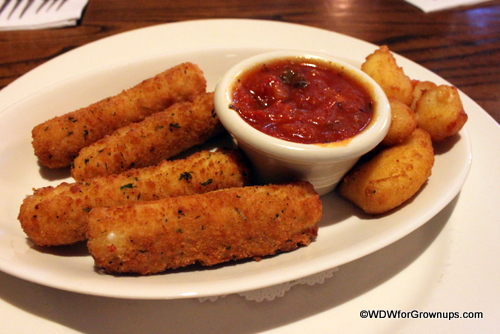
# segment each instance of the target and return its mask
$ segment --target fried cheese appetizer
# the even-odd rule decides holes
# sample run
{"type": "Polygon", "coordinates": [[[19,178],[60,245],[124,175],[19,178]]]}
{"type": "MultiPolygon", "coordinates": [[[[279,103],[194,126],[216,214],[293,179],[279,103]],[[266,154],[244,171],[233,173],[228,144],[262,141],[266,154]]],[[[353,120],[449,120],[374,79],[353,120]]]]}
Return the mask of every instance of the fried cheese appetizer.
{"type": "Polygon", "coordinates": [[[78,181],[88,180],[95,177],[119,173],[132,168],[138,168],[153,165],[161,161],[172,157],[221,133],[223,129],[214,109],[213,93],[206,93],[198,96],[191,102],[176,103],[165,110],[154,114],[139,122],[128,125],[117,130],[110,135],[82,149],[72,165],[71,172],[74,179],[78,181]]]}
{"type": "Polygon", "coordinates": [[[387,96],[387,97],[399,100],[409,106],[413,100],[413,91],[414,87],[412,81],[404,72],[403,68],[399,67],[394,56],[386,45],[381,46],[366,58],[365,62],[361,65],[361,69],[376,81],[381,87],[387,96]]]}
{"type": "Polygon", "coordinates": [[[414,87],[412,95],[412,102],[410,106],[412,110],[416,110],[416,104],[421,97],[425,92],[434,88],[438,86],[434,82],[428,81],[414,80],[413,78],[412,82],[414,87]]]}
{"type": "Polygon", "coordinates": [[[417,122],[419,127],[424,129],[430,134],[433,141],[438,142],[442,141],[458,133],[468,120],[468,116],[465,111],[458,91],[455,87],[447,85],[439,85],[424,92],[416,103],[415,111],[417,122]]]}
{"type": "Polygon", "coordinates": [[[143,275],[153,274],[198,263],[204,266],[209,266],[233,260],[252,258],[256,259],[281,252],[291,251],[301,246],[309,245],[317,234],[318,225],[322,212],[322,202],[310,183],[303,182],[296,182],[288,184],[232,188],[188,196],[172,197],[156,201],[138,203],[126,206],[93,209],[90,214],[88,228],[88,248],[97,266],[109,273],[131,273],[143,275]]]}
{"type": "Polygon", "coordinates": [[[417,126],[417,122],[416,117],[414,111],[410,107],[398,100],[389,97],[389,101],[391,109],[391,123],[388,131],[386,135],[382,141],[382,146],[391,146],[400,143],[410,135],[415,130],[417,126]]]}
{"type": "Polygon", "coordinates": [[[24,231],[32,241],[41,246],[54,246],[70,244],[85,240],[89,212],[95,207],[121,205],[137,201],[149,201],[172,196],[187,195],[206,192],[229,187],[239,187],[249,184],[249,172],[240,152],[235,150],[218,150],[214,152],[206,151],[198,152],[184,159],[163,162],[156,166],[130,170],[118,175],[112,175],[91,180],[87,182],[63,183],[55,187],[46,187],[35,190],[34,194],[26,198],[21,206],[18,218],[24,231]]]}
{"type": "Polygon", "coordinates": [[[340,194],[358,206],[367,213],[374,214],[381,214],[389,211],[399,206],[414,196],[425,183],[430,175],[434,162],[434,151],[430,135],[424,130],[417,128],[407,139],[400,144],[384,149],[373,158],[354,167],[343,179],[339,185],[338,190],[340,194]]]}
{"type": "Polygon", "coordinates": [[[41,164],[50,168],[68,167],[81,149],[100,139],[119,128],[138,121],[177,102],[191,100],[196,96],[206,91],[206,80],[201,70],[197,65],[190,63],[182,63],[143,81],[137,85],[118,94],[61,116],[56,117],[38,125],[32,130],[34,152],[41,164]]]}

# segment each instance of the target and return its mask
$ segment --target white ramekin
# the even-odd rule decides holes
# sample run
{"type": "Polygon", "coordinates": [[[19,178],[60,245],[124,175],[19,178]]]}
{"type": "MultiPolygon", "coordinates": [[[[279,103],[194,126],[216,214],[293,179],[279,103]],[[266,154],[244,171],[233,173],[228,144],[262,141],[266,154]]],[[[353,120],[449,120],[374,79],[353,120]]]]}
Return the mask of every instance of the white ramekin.
{"type": "Polygon", "coordinates": [[[252,163],[260,183],[276,183],[299,179],[309,181],[320,195],[330,192],[361,156],[376,147],[385,136],[390,125],[391,113],[389,103],[385,94],[378,84],[366,74],[359,69],[349,64],[331,57],[304,52],[292,51],[280,51],[261,54],[244,60],[231,68],[222,76],[215,90],[215,108],[222,124],[231,135],[236,143],[245,153],[252,163]],[[369,125],[353,138],[327,144],[306,144],[296,143],[276,138],[259,131],[246,122],[237,112],[229,107],[232,101],[232,94],[235,83],[244,72],[260,64],[284,58],[302,58],[306,60],[322,61],[342,71],[353,78],[363,86],[371,96],[373,103],[373,116],[369,125]]]}

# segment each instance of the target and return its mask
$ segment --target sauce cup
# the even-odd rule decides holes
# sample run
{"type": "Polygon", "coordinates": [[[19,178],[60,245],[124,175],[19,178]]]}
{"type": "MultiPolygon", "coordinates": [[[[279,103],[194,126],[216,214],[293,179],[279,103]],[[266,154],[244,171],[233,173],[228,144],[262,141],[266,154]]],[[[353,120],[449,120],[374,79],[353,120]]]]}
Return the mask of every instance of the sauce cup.
{"type": "Polygon", "coordinates": [[[258,183],[276,183],[294,180],[302,180],[309,181],[321,196],[333,190],[342,178],[354,165],[360,157],[377,146],[385,136],[390,125],[391,113],[388,99],[378,84],[366,74],[356,67],[332,57],[305,52],[289,51],[280,51],[261,54],[242,61],[231,68],[222,76],[216,87],[214,96],[216,111],[222,124],[231,135],[235,143],[246,154],[253,166],[256,174],[258,183]],[[283,61],[292,60],[301,62],[319,64],[332,67],[362,86],[371,99],[372,117],[368,124],[358,133],[350,138],[328,143],[319,143],[305,144],[277,138],[260,131],[245,121],[235,109],[233,105],[233,95],[237,84],[244,76],[249,71],[265,64],[283,61]]]}

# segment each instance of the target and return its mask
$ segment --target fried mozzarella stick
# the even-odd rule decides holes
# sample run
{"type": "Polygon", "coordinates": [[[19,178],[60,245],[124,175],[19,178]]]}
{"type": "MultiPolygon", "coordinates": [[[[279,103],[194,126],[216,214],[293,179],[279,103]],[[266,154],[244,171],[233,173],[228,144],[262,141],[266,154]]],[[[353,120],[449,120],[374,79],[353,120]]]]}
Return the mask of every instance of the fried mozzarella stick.
{"type": "Polygon", "coordinates": [[[206,151],[201,151],[181,160],[165,161],[156,166],[130,170],[118,175],[112,175],[91,180],[89,182],[63,183],[55,187],[46,187],[35,190],[34,194],[26,198],[21,206],[18,218],[24,231],[32,241],[41,246],[51,246],[71,244],[86,239],[86,233],[89,211],[95,207],[120,205],[136,201],[148,201],[173,196],[186,195],[206,192],[228,187],[239,187],[249,184],[249,173],[241,154],[234,150],[219,150],[214,152],[206,151]]]}
{"type": "Polygon", "coordinates": [[[129,169],[149,166],[174,156],[196,145],[200,144],[222,132],[223,128],[214,110],[213,93],[206,93],[198,96],[191,102],[176,103],[165,110],[154,114],[139,122],[128,125],[117,130],[110,135],[81,150],[78,156],[73,163],[71,171],[73,178],[78,181],[87,180],[99,176],[119,173],[129,169]]]}
{"type": "Polygon", "coordinates": [[[196,96],[206,91],[206,80],[201,70],[197,65],[190,63],[183,63],[145,80],[137,85],[118,94],[61,116],[56,117],[36,126],[32,131],[33,142],[32,143],[35,153],[41,164],[50,168],[59,168],[69,166],[82,148],[100,139],[119,128],[134,122],[140,121],[153,113],[164,109],[176,102],[191,100],[196,96]]]}
{"type": "Polygon", "coordinates": [[[293,250],[302,245],[309,245],[317,234],[317,224],[322,214],[322,204],[318,195],[310,184],[305,182],[296,182],[289,184],[232,188],[201,194],[168,198],[156,201],[138,203],[127,206],[93,209],[90,214],[88,228],[88,248],[97,266],[110,273],[132,273],[144,275],[152,274],[197,263],[206,266],[210,266],[228,261],[249,258],[259,259],[265,256],[293,250]]]}

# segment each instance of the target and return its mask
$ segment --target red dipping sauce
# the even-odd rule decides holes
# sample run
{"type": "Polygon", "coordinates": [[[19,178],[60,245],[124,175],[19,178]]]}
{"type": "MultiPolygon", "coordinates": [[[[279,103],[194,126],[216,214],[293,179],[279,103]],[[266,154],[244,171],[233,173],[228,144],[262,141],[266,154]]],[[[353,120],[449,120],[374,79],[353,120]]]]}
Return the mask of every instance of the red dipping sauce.
{"type": "Polygon", "coordinates": [[[289,141],[306,144],[316,144],[336,142],[353,137],[364,129],[370,122],[373,116],[372,101],[366,89],[354,79],[332,65],[311,59],[301,58],[291,58],[278,60],[259,65],[243,74],[233,88],[233,92],[231,108],[238,112],[245,121],[260,131],[274,137],[289,141]]]}

